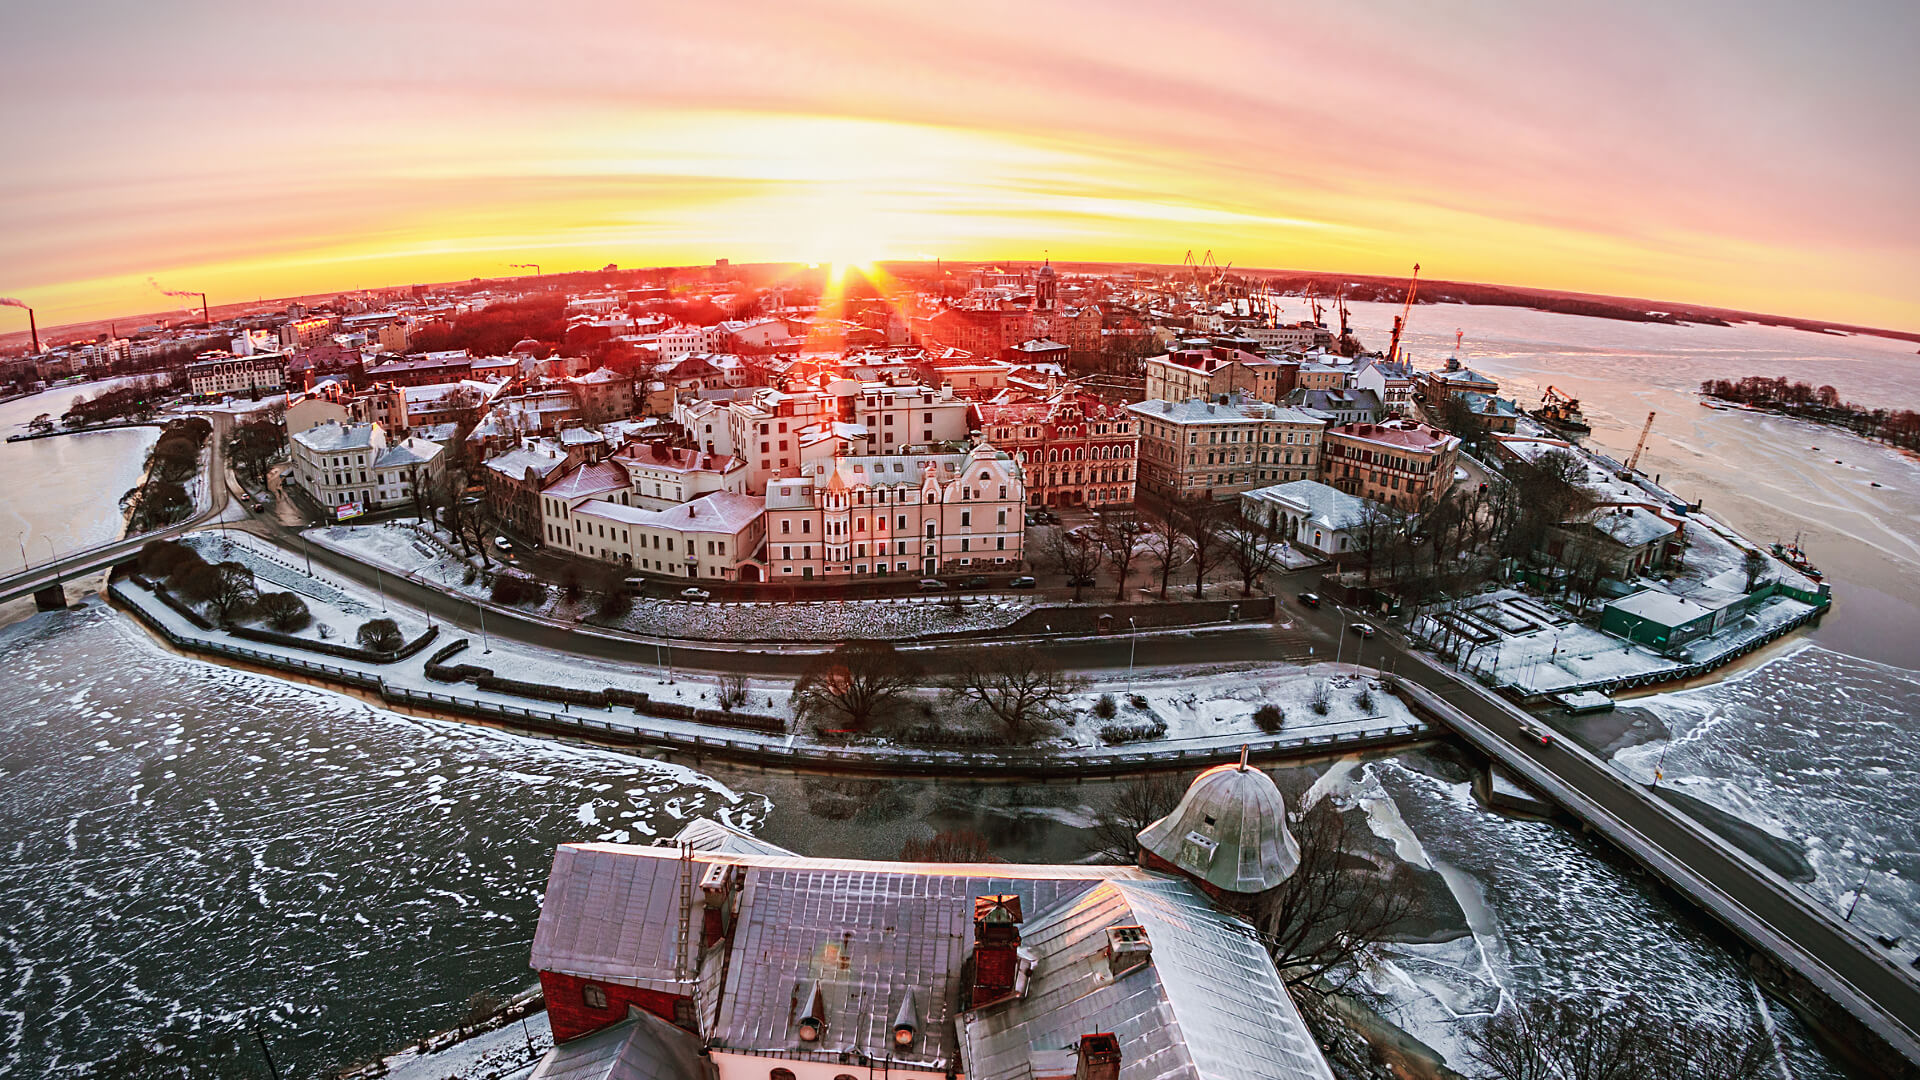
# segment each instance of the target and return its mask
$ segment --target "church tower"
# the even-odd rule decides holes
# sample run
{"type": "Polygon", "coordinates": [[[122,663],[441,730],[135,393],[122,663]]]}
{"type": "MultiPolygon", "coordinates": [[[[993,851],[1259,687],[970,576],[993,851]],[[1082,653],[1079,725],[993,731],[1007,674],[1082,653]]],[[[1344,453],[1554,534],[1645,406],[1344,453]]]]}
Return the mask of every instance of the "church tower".
{"type": "Polygon", "coordinates": [[[1292,875],[1300,863],[1299,846],[1287,828],[1284,801],[1275,783],[1263,772],[1249,766],[1244,746],[1240,763],[1213,767],[1196,778],[1173,812],[1138,833],[1141,864],[1148,869],[1177,872],[1193,880],[1213,897],[1261,893],[1278,885],[1292,875]]]}

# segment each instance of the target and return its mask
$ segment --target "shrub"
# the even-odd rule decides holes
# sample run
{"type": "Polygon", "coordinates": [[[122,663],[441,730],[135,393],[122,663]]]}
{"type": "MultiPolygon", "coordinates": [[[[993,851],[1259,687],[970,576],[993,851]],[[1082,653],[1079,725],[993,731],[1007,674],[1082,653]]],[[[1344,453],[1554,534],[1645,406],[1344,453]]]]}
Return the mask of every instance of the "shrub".
{"type": "Polygon", "coordinates": [[[1099,732],[1101,739],[1109,745],[1114,745],[1164,737],[1166,730],[1166,723],[1156,716],[1148,719],[1129,722],[1116,722],[1103,725],[1099,732]]]}
{"type": "Polygon", "coordinates": [[[1114,697],[1110,694],[1103,694],[1097,701],[1093,710],[1096,716],[1102,719],[1111,719],[1116,715],[1117,707],[1114,697]]]}
{"type": "Polygon", "coordinates": [[[1310,706],[1317,715],[1326,716],[1330,709],[1330,699],[1326,680],[1320,680],[1316,685],[1314,695],[1310,702],[1310,706]]]}
{"type": "Polygon", "coordinates": [[[529,602],[538,596],[540,588],[527,579],[509,574],[495,574],[490,594],[492,600],[497,603],[515,605],[529,602]]]}
{"type": "Polygon", "coordinates": [[[568,566],[563,573],[561,580],[561,592],[564,599],[569,602],[577,602],[582,595],[583,585],[580,573],[575,567],[568,566]]]}
{"type": "Polygon", "coordinates": [[[361,647],[378,652],[395,652],[406,642],[394,619],[387,618],[370,620],[360,626],[357,633],[356,639],[361,647]]]}
{"type": "Polygon", "coordinates": [[[290,633],[307,627],[312,621],[312,616],[307,606],[301,598],[289,592],[265,593],[260,598],[258,606],[267,624],[277,630],[290,633]]]}
{"type": "Polygon", "coordinates": [[[1129,703],[1134,708],[1144,710],[1149,707],[1148,701],[1144,695],[1135,693],[1129,695],[1129,703]]]}
{"type": "Polygon", "coordinates": [[[1253,717],[1257,725],[1262,732],[1270,734],[1279,732],[1283,727],[1285,720],[1284,712],[1278,705],[1267,703],[1258,707],[1254,712],[1253,717]]]}
{"type": "Polygon", "coordinates": [[[1377,701],[1372,687],[1369,685],[1362,688],[1356,698],[1356,702],[1361,709],[1370,712],[1376,707],[1377,701]]]}

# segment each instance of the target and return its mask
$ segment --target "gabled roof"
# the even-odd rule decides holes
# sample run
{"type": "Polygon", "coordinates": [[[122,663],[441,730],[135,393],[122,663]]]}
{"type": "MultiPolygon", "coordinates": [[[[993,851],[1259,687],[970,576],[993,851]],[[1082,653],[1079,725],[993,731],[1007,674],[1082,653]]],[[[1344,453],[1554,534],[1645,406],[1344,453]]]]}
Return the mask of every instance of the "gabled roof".
{"type": "Polygon", "coordinates": [[[1083,1034],[1114,1033],[1122,1050],[1122,1080],[1331,1080],[1332,1074],[1266,952],[1245,923],[1221,911],[1185,881],[1161,879],[1108,881],[1037,914],[1023,929],[1021,946],[1035,957],[1025,997],[965,1015],[960,1029],[969,1080],[1023,1080],[1034,1075],[1034,1053],[1074,1045],[1083,1034]],[[1144,963],[1115,972],[1109,960],[1109,928],[1138,926],[1150,951],[1144,963]]]}
{"type": "Polygon", "coordinates": [[[551,482],[543,490],[544,494],[563,499],[590,498],[611,492],[629,488],[630,480],[624,469],[609,462],[596,462],[579,466],[551,482]]]}
{"type": "Polygon", "coordinates": [[[599,1032],[554,1046],[541,1060],[528,1080],[708,1080],[715,1074],[711,1059],[702,1054],[699,1037],[650,1014],[636,1009],[634,1015],[599,1032]]]}
{"type": "Polygon", "coordinates": [[[342,424],[337,421],[328,421],[295,434],[291,437],[313,452],[328,453],[372,448],[375,425],[368,423],[342,424]]]}
{"type": "Polygon", "coordinates": [[[1358,527],[1365,522],[1370,500],[1344,492],[1318,481],[1298,480],[1244,492],[1241,499],[1278,504],[1303,514],[1313,523],[1332,532],[1338,532],[1358,527]]]}

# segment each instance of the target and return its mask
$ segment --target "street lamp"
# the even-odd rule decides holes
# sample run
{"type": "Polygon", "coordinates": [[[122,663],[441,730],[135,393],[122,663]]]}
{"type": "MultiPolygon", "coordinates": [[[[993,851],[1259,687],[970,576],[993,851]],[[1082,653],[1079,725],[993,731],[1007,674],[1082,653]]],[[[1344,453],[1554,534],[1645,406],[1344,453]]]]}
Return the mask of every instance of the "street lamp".
{"type": "Polygon", "coordinates": [[[1133,617],[1129,617],[1130,637],[1129,662],[1127,681],[1127,691],[1130,696],[1133,680],[1135,654],[1137,646],[1137,628],[1136,621],[1133,617]]]}
{"type": "Polygon", "coordinates": [[[374,568],[376,579],[376,585],[380,598],[382,612],[386,613],[387,609],[384,594],[384,590],[383,579],[379,568],[376,564],[374,568]]]}
{"type": "Polygon", "coordinates": [[[490,646],[485,626],[484,611],[484,604],[476,598],[475,602],[479,615],[480,629],[483,639],[483,655],[491,652],[490,646]]]}

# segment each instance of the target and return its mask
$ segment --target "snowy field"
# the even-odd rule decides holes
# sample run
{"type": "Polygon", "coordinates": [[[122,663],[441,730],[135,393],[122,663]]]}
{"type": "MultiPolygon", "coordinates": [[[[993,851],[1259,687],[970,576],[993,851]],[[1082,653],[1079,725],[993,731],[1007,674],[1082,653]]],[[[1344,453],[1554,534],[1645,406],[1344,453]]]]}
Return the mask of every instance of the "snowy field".
{"type": "Polygon", "coordinates": [[[1125,744],[1132,749],[1172,749],[1210,746],[1250,738],[1317,736],[1409,724],[1417,721],[1404,703],[1345,666],[1324,664],[1308,670],[1292,665],[1235,665],[1199,673],[1187,668],[1141,671],[1129,690],[1124,682],[1107,679],[1075,697],[1070,705],[1077,718],[1064,737],[1075,745],[1106,745],[1099,732],[1104,724],[1164,726],[1164,734],[1153,740],[1125,744]],[[1253,715],[1264,704],[1279,706],[1285,718],[1279,732],[1263,733],[1253,715]],[[1095,716],[1094,707],[1103,694],[1112,694],[1117,711],[1111,722],[1095,716]],[[1312,703],[1324,694],[1326,714],[1317,713],[1312,703]]]}
{"type": "MultiPolygon", "coordinates": [[[[260,592],[290,592],[302,597],[314,621],[293,635],[306,639],[354,646],[358,628],[370,619],[393,618],[407,640],[412,640],[425,630],[426,620],[410,609],[386,604],[377,591],[321,575],[309,576],[295,558],[276,546],[245,533],[234,531],[199,532],[181,538],[183,543],[194,548],[207,562],[238,561],[252,571],[260,592]]],[[[255,618],[247,623],[262,629],[273,629],[255,618]]]]}
{"type": "Polygon", "coordinates": [[[521,1080],[531,1074],[539,1056],[552,1046],[552,1035],[546,1012],[542,1011],[529,1017],[456,1043],[441,1050],[426,1054],[407,1052],[387,1057],[385,1080],[521,1080]]]}
{"type": "Polygon", "coordinates": [[[1673,733],[1671,740],[1646,743],[1619,752],[1613,762],[1638,780],[1649,781],[1658,766],[1664,782],[1803,850],[1816,879],[1801,886],[1820,902],[1870,931],[1904,939],[1891,953],[1904,965],[1920,954],[1920,815],[1913,809],[1920,804],[1920,689],[1911,672],[1809,645],[1721,683],[1637,700],[1655,711],[1673,733]]]}
{"type": "MultiPolygon", "coordinates": [[[[965,610],[955,615],[940,597],[909,597],[867,600],[774,602],[706,602],[637,597],[629,614],[607,627],[643,635],[718,641],[837,641],[859,636],[897,641],[929,635],[1010,626],[1034,606],[1032,597],[1020,594],[961,593],[965,610]]],[[[412,522],[393,522],[379,525],[318,527],[305,532],[313,542],[375,565],[481,600],[489,589],[478,580],[466,581],[471,565],[456,556],[451,538],[437,532],[431,540],[412,522]]],[[[543,601],[515,609],[564,622],[604,625],[594,614],[595,601],[591,597],[570,604],[551,589],[543,601]]]]}

